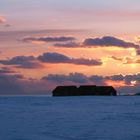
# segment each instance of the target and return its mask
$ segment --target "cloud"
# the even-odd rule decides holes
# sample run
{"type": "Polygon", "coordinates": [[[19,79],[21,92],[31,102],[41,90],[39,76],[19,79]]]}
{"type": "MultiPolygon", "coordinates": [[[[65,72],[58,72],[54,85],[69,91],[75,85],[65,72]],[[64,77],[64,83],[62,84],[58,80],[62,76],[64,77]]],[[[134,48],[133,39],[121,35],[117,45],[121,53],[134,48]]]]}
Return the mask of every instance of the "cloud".
{"type": "Polygon", "coordinates": [[[104,36],[101,38],[87,38],[82,42],[78,43],[80,42],[75,42],[76,38],[74,37],[65,36],[57,37],[50,37],[44,36],[42,37],[26,37],[22,39],[25,42],[30,42],[35,44],[50,43],[54,43],[53,46],[56,47],[72,48],[76,48],[93,47],[113,47],[113,46],[126,49],[130,48],[134,48],[136,50],[136,54],[139,55],[140,53],[140,45],[132,42],[130,41],[128,41],[111,36],[104,36]]]}
{"type": "Polygon", "coordinates": [[[24,76],[20,74],[16,74],[12,75],[10,74],[0,73],[0,95],[32,95],[39,94],[37,95],[42,94],[49,94],[50,92],[56,85],[53,85],[53,83],[48,83],[47,81],[36,79],[28,79],[24,78],[24,76]]]}
{"type": "Polygon", "coordinates": [[[2,16],[0,16],[0,24],[6,22],[6,19],[2,16]]]}
{"type": "Polygon", "coordinates": [[[0,95],[8,95],[6,94],[15,95],[13,94],[22,95],[48,94],[48,93],[51,94],[51,91],[58,85],[78,85],[76,86],[83,85],[107,85],[114,86],[117,90],[119,92],[124,93],[122,92],[129,93],[135,93],[140,91],[140,73],[136,74],[123,75],[121,74],[109,76],[103,76],[95,75],[87,76],[81,73],[71,73],[67,75],[51,74],[48,75],[43,77],[40,79],[29,79],[20,74],[9,73],[4,71],[3,74],[1,71],[0,76],[0,95]]]}
{"type": "Polygon", "coordinates": [[[101,38],[89,38],[84,40],[83,45],[88,46],[97,46],[95,47],[99,46],[106,47],[110,47],[114,46],[124,48],[132,48],[139,49],[140,47],[140,46],[131,42],[128,42],[111,36],[105,36],[101,38]]]}
{"type": "Polygon", "coordinates": [[[119,74],[117,75],[107,76],[103,76],[95,75],[87,76],[81,73],[71,73],[67,75],[51,74],[50,74],[46,76],[42,77],[42,80],[46,81],[50,81],[56,84],[57,85],[78,85],[76,86],[85,84],[84,85],[88,84],[93,85],[104,85],[104,86],[108,85],[113,86],[118,90],[116,91],[123,93],[125,90],[125,93],[135,93],[140,91],[139,86],[140,88],[140,73],[136,74],[126,75],[119,74]]]}
{"type": "Polygon", "coordinates": [[[79,65],[83,65],[92,66],[99,66],[103,64],[101,61],[102,60],[97,59],[93,59],[89,60],[91,59],[80,58],[78,59],[71,59],[71,63],[79,65]]]}
{"type": "Polygon", "coordinates": [[[56,47],[61,47],[70,48],[74,48],[81,47],[80,43],[73,42],[70,42],[66,43],[57,43],[53,45],[56,47]]]}
{"type": "Polygon", "coordinates": [[[126,57],[124,63],[125,64],[140,64],[140,59],[133,58],[129,57],[126,57]]]}
{"type": "Polygon", "coordinates": [[[134,38],[136,42],[140,43],[140,36],[137,36],[134,38]]]}
{"type": "Polygon", "coordinates": [[[24,93],[22,89],[21,90],[21,86],[18,84],[18,80],[19,82],[22,78],[23,80],[23,76],[19,74],[13,75],[6,75],[5,72],[4,73],[0,73],[0,94],[4,95],[9,94],[11,95],[16,94],[23,94],[24,93]]]}
{"type": "Polygon", "coordinates": [[[84,85],[82,84],[86,85],[91,84],[101,85],[105,85],[104,79],[105,80],[103,76],[94,75],[90,76],[89,77],[81,73],[71,73],[67,75],[51,74],[50,74],[46,76],[42,77],[42,80],[49,81],[51,81],[57,84],[58,85],[66,85],[68,84],[73,85],[77,84],[75,85],[82,85],[80,84],[84,85]]]}
{"type": "Polygon", "coordinates": [[[71,58],[62,54],[56,53],[44,53],[44,54],[39,56],[38,59],[39,61],[49,63],[64,63],[71,64],[82,65],[93,66],[97,66],[102,65],[102,64],[101,60],[92,59],[90,60],[91,59],[79,58],[71,58]]]}
{"type": "Polygon", "coordinates": [[[117,74],[119,75],[106,76],[105,80],[106,79],[107,81],[107,79],[115,81],[122,81],[126,78],[121,74],[117,74]]]}
{"type": "Polygon", "coordinates": [[[71,81],[77,83],[91,83],[91,82],[97,85],[106,85],[106,81],[110,80],[111,81],[117,82],[121,81],[125,81],[127,85],[128,84],[131,84],[131,80],[132,81],[136,80],[140,82],[140,74],[128,75],[123,75],[121,74],[109,76],[103,76],[95,75],[87,76],[81,73],[70,73],[69,75],[65,75],[53,74],[49,74],[49,75],[42,78],[44,80],[50,80],[60,83],[58,82],[63,82],[65,83],[67,81],[71,81]]]}
{"type": "Polygon", "coordinates": [[[38,60],[43,61],[41,62],[55,63],[70,63],[70,58],[64,55],[57,53],[45,53],[43,54],[39,56],[38,55],[38,60]]]}
{"type": "Polygon", "coordinates": [[[66,36],[58,37],[49,37],[45,36],[43,37],[25,37],[23,40],[23,41],[28,42],[49,42],[47,43],[52,42],[61,42],[72,41],[76,39],[73,37],[66,37],[68,36],[64,37],[66,36]]]}
{"type": "Polygon", "coordinates": [[[140,55],[140,49],[137,49],[136,51],[137,55],[140,55]]]}
{"type": "Polygon", "coordinates": [[[0,74],[5,74],[14,73],[16,72],[11,69],[7,67],[1,67],[0,70],[0,74]]]}
{"type": "Polygon", "coordinates": [[[82,83],[87,83],[87,76],[83,75],[85,74],[77,73],[71,73],[68,75],[63,75],[53,74],[49,74],[49,75],[42,78],[43,80],[47,80],[61,83],[63,82],[63,83],[67,82],[82,83]]]}
{"type": "Polygon", "coordinates": [[[114,59],[112,60],[120,61],[124,64],[140,64],[140,59],[132,57],[121,57],[123,58],[119,57],[111,56],[110,58],[114,59]]]}
{"type": "Polygon", "coordinates": [[[53,84],[53,83],[38,79],[26,78],[21,74],[11,70],[11,69],[6,67],[2,67],[1,69],[0,67],[0,95],[26,95],[45,94],[49,94],[50,92],[56,85],[53,84]]]}
{"type": "Polygon", "coordinates": [[[108,58],[112,58],[114,60],[119,61],[123,61],[123,58],[119,57],[111,56],[108,58]]]}
{"type": "Polygon", "coordinates": [[[43,63],[55,63],[53,64],[63,63],[79,65],[94,66],[98,66],[102,65],[102,64],[101,60],[97,59],[93,59],[77,58],[71,58],[62,54],[56,53],[43,53],[43,54],[37,57],[31,56],[16,56],[12,58],[5,60],[0,60],[0,64],[7,65],[12,65],[16,67],[17,68],[31,69],[44,68],[43,63]]]}
{"type": "Polygon", "coordinates": [[[4,65],[14,65],[18,68],[24,68],[28,69],[37,68],[41,68],[44,66],[42,65],[37,61],[35,57],[31,56],[16,56],[12,58],[7,60],[0,60],[0,63],[4,65]]]}
{"type": "Polygon", "coordinates": [[[140,74],[136,74],[132,75],[128,75],[124,76],[124,80],[127,85],[131,84],[131,81],[136,81],[134,80],[139,81],[140,79],[140,74]]]}

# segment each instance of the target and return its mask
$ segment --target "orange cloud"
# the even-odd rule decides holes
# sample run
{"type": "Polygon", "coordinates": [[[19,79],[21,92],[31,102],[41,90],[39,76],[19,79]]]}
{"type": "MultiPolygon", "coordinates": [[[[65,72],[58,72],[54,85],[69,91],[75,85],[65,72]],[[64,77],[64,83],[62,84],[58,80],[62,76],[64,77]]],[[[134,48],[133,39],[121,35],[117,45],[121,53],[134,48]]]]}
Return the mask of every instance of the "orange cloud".
{"type": "Polygon", "coordinates": [[[107,80],[105,81],[106,85],[111,85],[117,88],[117,87],[121,87],[126,86],[126,85],[124,81],[117,81],[107,80]]]}
{"type": "Polygon", "coordinates": [[[140,43],[140,36],[137,36],[134,38],[136,42],[140,43]]]}
{"type": "Polygon", "coordinates": [[[114,59],[112,60],[120,61],[124,64],[140,64],[140,59],[139,59],[132,57],[121,57],[123,58],[119,57],[111,56],[110,58],[114,59]]]}

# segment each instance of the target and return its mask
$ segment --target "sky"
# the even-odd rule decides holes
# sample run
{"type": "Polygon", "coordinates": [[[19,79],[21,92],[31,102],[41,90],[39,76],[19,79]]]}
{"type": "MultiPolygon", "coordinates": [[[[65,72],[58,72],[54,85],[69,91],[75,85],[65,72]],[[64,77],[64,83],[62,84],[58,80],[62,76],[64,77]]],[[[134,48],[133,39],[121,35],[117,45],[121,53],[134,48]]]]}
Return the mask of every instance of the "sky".
{"type": "Polygon", "coordinates": [[[50,94],[54,87],[60,85],[96,85],[113,86],[117,89],[118,93],[135,93],[140,91],[140,70],[139,72],[140,64],[140,34],[139,36],[140,28],[139,29],[140,21],[140,0],[85,0],[72,0],[70,1],[62,0],[2,0],[0,2],[0,95],[11,95],[15,94],[19,95],[42,94],[50,94]]]}

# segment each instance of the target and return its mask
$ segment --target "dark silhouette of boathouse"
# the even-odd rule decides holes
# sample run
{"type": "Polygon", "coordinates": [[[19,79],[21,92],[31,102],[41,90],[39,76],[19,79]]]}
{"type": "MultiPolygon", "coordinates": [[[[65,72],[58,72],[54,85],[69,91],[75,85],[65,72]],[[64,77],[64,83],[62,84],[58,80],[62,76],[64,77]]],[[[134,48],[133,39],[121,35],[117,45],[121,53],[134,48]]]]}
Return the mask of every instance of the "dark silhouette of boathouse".
{"type": "Polygon", "coordinates": [[[117,91],[111,86],[104,86],[88,85],[83,85],[79,87],[73,86],[57,86],[52,92],[54,97],[55,96],[85,96],[89,95],[100,96],[115,96],[117,95],[117,91]]]}

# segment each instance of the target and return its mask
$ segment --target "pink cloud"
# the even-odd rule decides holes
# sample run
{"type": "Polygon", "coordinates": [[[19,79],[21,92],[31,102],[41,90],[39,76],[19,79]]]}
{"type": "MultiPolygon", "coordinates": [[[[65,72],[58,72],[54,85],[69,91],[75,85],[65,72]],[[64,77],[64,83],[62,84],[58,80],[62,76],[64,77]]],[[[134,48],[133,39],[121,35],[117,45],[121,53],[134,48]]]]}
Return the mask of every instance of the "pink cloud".
{"type": "Polygon", "coordinates": [[[0,16],[0,24],[6,22],[6,19],[2,16],[0,16]]]}

